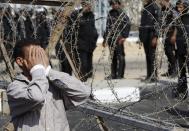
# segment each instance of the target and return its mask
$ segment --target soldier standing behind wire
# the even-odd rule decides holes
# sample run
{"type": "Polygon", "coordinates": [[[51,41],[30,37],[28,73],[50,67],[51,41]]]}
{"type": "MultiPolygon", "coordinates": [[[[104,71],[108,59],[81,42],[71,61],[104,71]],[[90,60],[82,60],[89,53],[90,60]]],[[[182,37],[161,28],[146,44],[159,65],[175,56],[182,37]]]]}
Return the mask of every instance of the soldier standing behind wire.
{"type": "Polygon", "coordinates": [[[157,68],[155,68],[155,53],[157,44],[158,34],[157,26],[156,25],[159,21],[160,13],[160,9],[154,1],[155,0],[145,0],[144,4],[144,8],[142,11],[141,22],[139,30],[139,36],[140,40],[143,44],[144,45],[144,49],[146,57],[147,69],[147,75],[145,79],[146,82],[153,82],[157,80],[157,68]]]}
{"type": "Polygon", "coordinates": [[[50,29],[48,21],[46,17],[47,15],[47,11],[44,7],[43,10],[44,11],[37,12],[36,16],[37,30],[36,37],[41,41],[39,42],[43,45],[41,45],[45,50],[48,45],[48,42],[50,34],[50,29]]]}
{"type": "Polygon", "coordinates": [[[17,24],[17,33],[18,31],[17,35],[17,39],[20,40],[24,38],[26,38],[25,26],[25,22],[26,18],[25,15],[25,11],[24,10],[20,10],[18,13],[17,24]]]}
{"type": "Polygon", "coordinates": [[[82,78],[81,79],[82,81],[86,81],[88,78],[92,76],[93,69],[92,64],[93,52],[96,47],[96,41],[97,43],[98,34],[95,25],[95,17],[93,12],[92,11],[92,5],[91,0],[83,0],[81,1],[82,7],[82,9],[78,11],[75,12],[75,16],[77,16],[76,25],[76,29],[78,33],[77,38],[76,47],[77,45],[77,50],[79,57],[78,65],[80,63],[79,71],[81,75],[82,78]]]}
{"type": "MultiPolygon", "coordinates": [[[[81,81],[87,81],[88,78],[92,76],[93,69],[92,64],[93,53],[95,48],[96,48],[96,44],[98,36],[98,34],[95,25],[95,18],[94,14],[92,10],[92,0],[82,0],[81,2],[82,8],[73,12],[69,18],[68,24],[65,30],[64,39],[65,46],[66,46],[69,53],[71,53],[71,57],[73,60],[76,67],[79,72],[79,74],[81,77],[81,81]]],[[[67,63],[68,61],[66,60],[65,62],[67,63]]]]}
{"type": "Polygon", "coordinates": [[[176,51],[175,46],[176,42],[173,36],[176,30],[174,22],[175,14],[175,10],[173,6],[170,2],[170,0],[163,0],[161,4],[161,25],[163,30],[163,34],[165,35],[164,47],[165,53],[168,59],[168,71],[160,76],[172,77],[176,77],[177,73],[176,60],[176,51]]]}
{"type": "Polygon", "coordinates": [[[178,12],[177,27],[176,25],[177,29],[176,41],[177,47],[177,52],[179,67],[179,71],[178,86],[177,88],[173,90],[173,97],[183,99],[187,98],[188,93],[187,88],[188,90],[187,82],[186,69],[186,65],[188,69],[189,72],[189,51],[188,53],[189,45],[189,39],[188,41],[189,35],[189,2],[186,0],[178,0],[176,4],[176,9],[178,12]]]}
{"type": "Polygon", "coordinates": [[[10,57],[12,66],[14,67],[14,62],[12,62],[12,50],[14,46],[14,43],[13,43],[16,37],[16,32],[15,32],[16,30],[14,29],[15,25],[14,16],[13,17],[11,7],[7,7],[9,8],[1,8],[0,11],[1,16],[0,16],[1,18],[0,19],[1,23],[0,21],[1,27],[0,25],[0,30],[2,34],[3,44],[4,44],[9,57],[10,57]]]}
{"type": "Polygon", "coordinates": [[[120,0],[111,0],[109,4],[113,7],[112,8],[109,12],[107,20],[106,30],[104,36],[104,40],[103,45],[105,48],[105,44],[107,41],[110,50],[111,60],[112,58],[111,67],[111,74],[106,78],[104,79],[119,79],[124,78],[125,64],[125,60],[124,43],[125,39],[129,36],[130,26],[130,22],[129,17],[125,14],[121,8],[121,4],[120,0]]]}
{"type": "Polygon", "coordinates": [[[34,38],[34,29],[31,18],[32,14],[31,10],[30,12],[25,9],[24,9],[20,11],[20,15],[21,15],[18,20],[18,27],[17,25],[19,36],[18,34],[19,39],[18,40],[29,38],[34,38]]]}
{"type": "MultiPolygon", "coordinates": [[[[73,52],[74,49],[73,44],[74,46],[73,36],[75,40],[74,34],[75,30],[75,29],[72,22],[71,17],[72,16],[68,17],[68,21],[63,32],[64,32],[62,36],[63,38],[63,43],[65,46],[65,48],[73,62],[75,61],[74,56],[75,56],[73,52]]],[[[56,54],[59,60],[60,64],[60,69],[61,71],[69,74],[70,75],[72,75],[72,69],[68,60],[65,53],[64,52],[63,47],[60,41],[56,44],[55,48],[56,54]]],[[[56,24],[57,20],[58,22],[56,15],[57,16],[64,12],[62,11],[57,12],[56,10],[53,10],[53,14],[54,18],[53,24],[56,24]]]]}

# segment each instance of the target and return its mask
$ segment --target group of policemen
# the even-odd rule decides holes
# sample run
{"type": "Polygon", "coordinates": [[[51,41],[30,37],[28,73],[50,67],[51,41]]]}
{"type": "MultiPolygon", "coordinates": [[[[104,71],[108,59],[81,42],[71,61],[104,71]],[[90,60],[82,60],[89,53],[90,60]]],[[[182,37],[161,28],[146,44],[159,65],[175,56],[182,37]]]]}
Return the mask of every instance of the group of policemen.
{"type": "Polygon", "coordinates": [[[35,12],[31,10],[29,11],[26,9],[21,9],[18,11],[13,10],[11,7],[5,7],[7,8],[1,7],[0,10],[0,14],[1,26],[0,31],[1,29],[1,39],[3,39],[4,44],[7,50],[8,54],[11,59],[12,55],[12,50],[14,46],[16,41],[33,38],[38,39],[40,42],[42,47],[46,48],[50,34],[50,26],[48,21],[46,17],[47,15],[47,11],[45,8],[41,11],[35,12]]]}
{"type": "MultiPolygon", "coordinates": [[[[89,0],[81,0],[82,9],[74,11],[68,19],[68,23],[65,30],[63,35],[64,39],[64,43],[76,69],[78,71],[82,81],[85,81],[92,76],[93,71],[92,60],[94,51],[96,47],[97,37],[98,39],[98,34],[95,25],[95,16],[92,10],[91,3],[93,2],[89,0]]],[[[105,79],[120,79],[124,77],[125,65],[124,40],[128,37],[130,29],[131,24],[129,18],[122,9],[121,2],[118,0],[110,0],[109,2],[112,8],[109,12],[107,19],[107,23],[106,30],[104,34],[104,40],[103,44],[104,48],[107,44],[109,48],[111,56],[111,74],[105,79]]],[[[61,60],[62,70],[67,73],[72,74],[72,70],[66,57],[66,56],[62,50],[61,43],[56,46],[57,53],[61,60]],[[58,52],[63,52],[59,54],[58,52]]]]}
{"type": "Polygon", "coordinates": [[[188,42],[189,34],[189,0],[177,0],[175,8],[169,0],[161,0],[159,4],[158,4],[152,0],[145,0],[144,4],[144,8],[142,12],[141,23],[139,30],[139,36],[142,43],[143,43],[146,56],[147,70],[147,75],[145,81],[157,81],[157,67],[155,59],[156,50],[157,44],[157,40],[159,37],[163,37],[163,41],[165,53],[168,59],[168,71],[161,76],[167,76],[172,77],[179,76],[178,80],[178,84],[177,88],[173,89],[173,97],[185,99],[188,93],[186,70],[186,66],[189,71],[189,57],[188,59],[189,53],[189,40],[188,42]]]}
{"type": "MultiPolygon", "coordinates": [[[[79,76],[82,81],[87,81],[88,78],[92,77],[93,73],[93,63],[92,65],[93,57],[93,53],[96,47],[98,36],[97,30],[95,26],[95,16],[92,7],[93,0],[81,0],[81,4],[82,8],[74,10],[68,18],[67,17],[68,21],[65,27],[64,32],[61,37],[55,48],[57,56],[60,59],[61,71],[65,72],[72,75],[72,68],[66,55],[63,49],[65,46],[67,51],[67,52],[70,57],[77,72],[79,76]],[[66,45],[63,47],[62,44],[66,45]],[[61,39],[63,40],[61,43],[61,39]]],[[[50,34],[51,26],[56,23],[57,19],[56,18],[57,14],[62,13],[63,10],[55,11],[54,17],[51,21],[47,17],[47,11],[44,7],[43,11],[39,11],[37,12],[33,10],[24,9],[14,13],[14,16],[10,8],[1,8],[0,12],[2,13],[3,27],[4,30],[0,31],[4,33],[4,43],[8,51],[11,51],[14,46],[14,40],[17,41],[21,40],[26,39],[34,38],[40,41],[42,47],[46,49],[50,34]],[[11,47],[7,48],[9,44],[11,47]]],[[[111,74],[106,79],[119,79],[124,77],[125,65],[124,40],[128,37],[130,29],[130,22],[129,18],[122,9],[121,2],[118,0],[110,0],[109,2],[112,8],[109,12],[107,20],[107,25],[106,30],[104,34],[104,39],[103,46],[108,45],[111,55],[111,74]]]]}
{"type": "MultiPolygon", "coordinates": [[[[160,0],[159,4],[153,0],[144,0],[144,7],[141,14],[141,23],[139,29],[139,37],[144,46],[144,50],[146,55],[147,71],[146,81],[153,82],[157,80],[157,68],[155,59],[157,43],[159,37],[163,38],[165,53],[168,59],[168,71],[161,76],[166,76],[175,77],[179,72],[178,87],[172,91],[175,97],[182,97],[186,98],[187,94],[187,85],[186,66],[189,70],[188,52],[189,36],[189,4],[187,0],[178,0],[175,8],[169,0],[160,0]]],[[[95,49],[98,36],[97,30],[95,26],[95,16],[92,9],[91,0],[82,0],[81,2],[82,8],[74,11],[68,17],[68,21],[63,34],[62,33],[63,42],[76,70],[82,81],[87,81],[88,78],[92,77],[93,69],[92,63],[93,53],[95,49]]],[[[21,10],[12,16],[10,8],[0,8],[1,20],[1,32],[4,32],[3,36],[4,43],[8,49],[10,45],[13,45],[13,40],[20,40],[32,37],[38,39],[41,43],[43,48],[47,47],[49,37],[52,23],[56,23],[56,18],[51,23],[47,18],[47,9],[38,12],[21,10]]],[[[111,74],[105,79],[119,79],[124,78],[125,62],[124,41],[129,35],[131,24],[130,20],[122,8],[122,4],[120,0],[110,0],[109,3],[112,8],[108,13],[106,29],[104,35],[104,39],[103,46],[109,45],[108,46],[110,50],[111,62],[111,74]]],[[[56,53],[60,60],[61,66],[61,70],[70,74],[72,74],[72,69],[64,51],[60,41],[56,46],[56,53]]]]}

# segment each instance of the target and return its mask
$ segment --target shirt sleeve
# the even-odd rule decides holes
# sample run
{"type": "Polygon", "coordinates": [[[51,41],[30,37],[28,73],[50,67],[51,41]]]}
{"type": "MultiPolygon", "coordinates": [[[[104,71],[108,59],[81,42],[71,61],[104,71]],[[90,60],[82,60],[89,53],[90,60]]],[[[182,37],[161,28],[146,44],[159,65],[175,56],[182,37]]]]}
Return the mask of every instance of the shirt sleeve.
{"type": "Polygon", "coordinates": [[[8,86],[7,91],[8,101],[10,108],[12,118],[13,117],[21,115],[29,111],[31,111],[35,109],[38,109],[42,107],[45,101],[45,96],[48,90],[49,86],[48,80],[47,79],[45,75],[45,70],[44,70],[40,68],[35,70],[34,70],[31,75],[32,75],[32,82],[31,80],[29,84],[24,83],[26,82],[19,81],[15,81],[8,86]]]}
{"type": "MultiPolygon", "coordinates": [[[[53,85],[59,89],[60,89],[61,93],[63,93],[62,99],[63,98],[65,103],[70,102],[70,103],[66,105],[68,105],[77,106],[86,102],[89,97],[91,93],[91,88],[84,85],[81,81],[70,75],[65,73],[52,70],[50,70],[49,75],[48,77],[50,82],[52,82],[53,85]]],[[[71,107],[67,107],[65,108],[69,108],[71,107]]]]}
{"type": "Polygon", "coordinates": [[[39,64],[34,66],[33,66],[31,70],[30,69],[30,74],[31,74],[35,71],[39,69],[45,70],[45,67],[43,65],[39,64]]]}
{"type": "Polygon", "coordinates": [[[111,20],[111,17],[109,13],[108,15],[106,24],[106,28],[105,31],[103,35],[103,37],[105,40],[106,42],[107,40],[108,34],[111,28],[110,26],[111,22],[110,24],[111,20]]]}

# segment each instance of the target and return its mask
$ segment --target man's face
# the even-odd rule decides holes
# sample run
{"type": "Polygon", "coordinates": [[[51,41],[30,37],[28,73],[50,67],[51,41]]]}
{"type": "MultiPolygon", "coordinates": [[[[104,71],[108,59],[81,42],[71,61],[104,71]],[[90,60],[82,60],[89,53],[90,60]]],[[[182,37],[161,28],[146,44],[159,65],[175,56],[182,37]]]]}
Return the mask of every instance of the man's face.
{"type": "Polygon", "coordinates": [[[92,5],[89,3],[87,3],[83,5],[83,8],[84,12],[88,12],[92,11],[92,5]]]}
{"type": "Polygon", "coordinates": [[[185,9],[183,4],[179,4],[178,6],[177,4],[177,10],[180,12],[178,13],[182,13],[185,9]]]}
{"type": "Polygon", "coordinates": [[[115,9],[116,10],[120,8],[120,7],[119,3],[116,2],[112,4],[112,9],[115,9]]]}

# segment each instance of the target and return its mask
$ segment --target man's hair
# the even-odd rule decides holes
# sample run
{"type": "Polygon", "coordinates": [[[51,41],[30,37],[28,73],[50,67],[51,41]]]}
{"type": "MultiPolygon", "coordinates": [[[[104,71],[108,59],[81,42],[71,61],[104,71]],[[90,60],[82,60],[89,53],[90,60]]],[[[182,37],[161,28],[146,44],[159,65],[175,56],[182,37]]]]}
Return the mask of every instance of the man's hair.
{"type": "Polygon", "coordinates": [[[40,44],[39,40],[34,39],[30,38],[32,39],[23,39],[17,42],[16,43],[16,44],[13,50],[13,56],[14,60],[18,57],[23,57],[24,53],[23,48],[31,45],[40,45],[40,44]]]}

